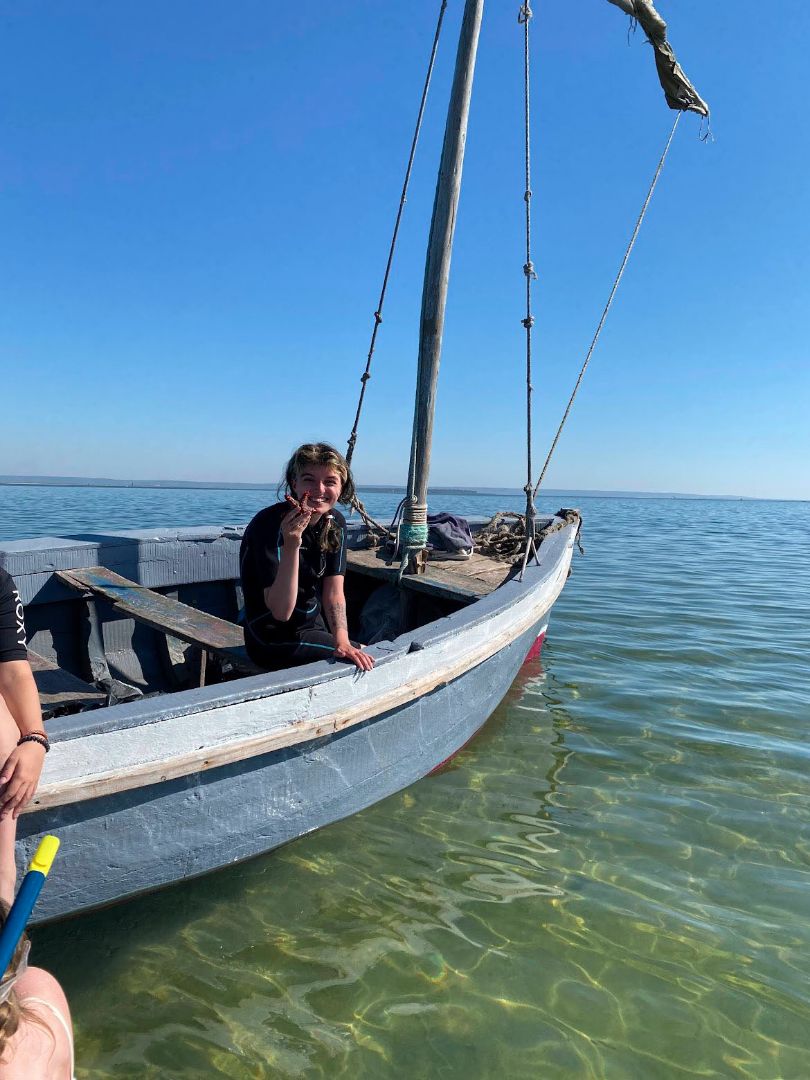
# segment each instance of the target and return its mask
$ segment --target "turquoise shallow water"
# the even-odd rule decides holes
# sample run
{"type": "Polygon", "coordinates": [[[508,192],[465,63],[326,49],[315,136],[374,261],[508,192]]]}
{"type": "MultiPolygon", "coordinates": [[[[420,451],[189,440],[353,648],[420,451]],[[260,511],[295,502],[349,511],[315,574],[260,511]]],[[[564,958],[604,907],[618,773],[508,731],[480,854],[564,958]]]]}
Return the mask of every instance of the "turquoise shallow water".
{"type": "MultiPolygon", "coordinates": [[[[75,1013],[79,1077],[385,1077],[634,1078],[729,1077],[800,1080],[810,1077],[810,815],[807,730],[810,719],[810,504],[572,498],[557,501],[582,506],[586,550],[555,609],[542,660],[528,663],[481,735],[446,770],[370,809],[259,860],[90,916],[34,932],[35,959],[59,975],[75,1013]]],[[[0,536],[245,520],[264,502],[261,492],[0,489],[0,536]]],[[[495,502],[454,497],[445,508],[487,514],[495,502]]],[[[368,508],[380,514],[391,508],[391,496],[375,496],[368,508]]]]}

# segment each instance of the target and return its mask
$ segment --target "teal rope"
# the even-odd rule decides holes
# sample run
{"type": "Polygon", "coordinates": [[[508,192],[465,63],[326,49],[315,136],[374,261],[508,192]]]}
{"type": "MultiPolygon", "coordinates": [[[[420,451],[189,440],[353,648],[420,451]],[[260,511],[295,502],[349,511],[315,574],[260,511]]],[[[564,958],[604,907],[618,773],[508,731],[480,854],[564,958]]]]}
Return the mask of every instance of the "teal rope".
{"type": "Polygon", "coordinates": [[[427,524],[417,524],[404,522],[400,524],[399,533],[400,544],[404,548],[421,548],[425,546],[428,540],[428,528],[427,524]]]}

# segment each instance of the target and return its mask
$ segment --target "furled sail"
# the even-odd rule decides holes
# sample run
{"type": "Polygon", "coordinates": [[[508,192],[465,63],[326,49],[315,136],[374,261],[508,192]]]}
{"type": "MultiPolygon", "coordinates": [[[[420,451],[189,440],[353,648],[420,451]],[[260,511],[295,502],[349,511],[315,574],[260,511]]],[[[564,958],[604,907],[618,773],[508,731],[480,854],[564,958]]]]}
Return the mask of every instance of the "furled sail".
{"type": "Polygon", "coordinates": [[[654,50],[657,72],[668,104],[672,109],[693,111],[705,116],[710,115],[708,106],[699,95],[676,60],[674,53],[666,38],[666,24],[657,11],[650,0],[608,0],[622,9],[640,24],[654,50]]]}

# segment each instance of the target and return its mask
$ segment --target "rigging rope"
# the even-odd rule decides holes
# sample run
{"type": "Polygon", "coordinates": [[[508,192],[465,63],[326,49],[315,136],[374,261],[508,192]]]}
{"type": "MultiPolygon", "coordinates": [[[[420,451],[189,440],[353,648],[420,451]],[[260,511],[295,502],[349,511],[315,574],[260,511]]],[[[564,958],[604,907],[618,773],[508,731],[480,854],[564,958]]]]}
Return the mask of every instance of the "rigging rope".
{"type": "Polygon", "coordinates": [[[371,376],[370,371],[378,332],[382,319],[382,312],[396,245],[401,220],[404,208],[418,141],[437,52],[441,29],[448,0],[442,0],[420,104],[392,237],[378,304],[374,314],[374,322],[365,370],[361,377],[361,389],[354,424],[348,442],[346,460],[350,465],[357,440],[357,434],[367,383],[371,376]]]}
{"type": "Polygon", "coordinates": [[[536,496],[544,478],[550,461],[590,360],[616,294],[619,285],[662,170],[682,114],[678,112],[657,167],[648,192],[620,267],[590,346],[564,413],[552,443],[533,493],[536,496]]]}
{"type": "Polygon", "coordinates": [[[531,148],[530,125],[530,51],[529,26],[533,13],[528,2],[521,6],[518,16],[518,23],[523,26],[524,36],[524,131],[525,189],[524,194],[525,216],[526,254],[523,270],[526,287],[526,315],[522,322],[526,332],[526,402],[527,480],[524,489],[526,497],[525,524],[525,551],[524,566],[533,553],[537,558],[535,534],[536,511],[532,486],[533,476],[532,453],[532,328],[534,324],[531,303],[531,284],[537,277],[531,257],[531,148]]]}
{"type": "Polygon", "coordinates": [[[376,530],[380,538],[387,539],[392,536],[391,531],[371,517],[367,512],[364,505],[355,494],[349,505],[353,510],[357,511],[363,522],[366,527],[368,543],[372,545],[376,543],[373,536],[373,530],[376,530]]]}
{"type": "MultiPolygon", "coordinates": [[[[477,550],[486,549],[494,557],[509,561],[517,556],[521,562],[520,579],[532,554],[537,561],[538,550],[536,498],[614,299],[661,173],[682,113],[677,114],[619,269],[575,385],[536,484],[532,488],[532,329],[535,323],[531,303],[531,283],[538,278],[531,257],[531,198],[530,71],[529,23],[534,14],[527,1],[519,8],[518,21],[524,32],[524,90],[525,220],[526,256],[523,271],[526,283],[526,316],[521,320],[526,332],[526,408],[527,452],[526,515],[507,512],[497,515],[485,527],[477,539],[477,550]],[[504,518],[512,518],[512,523],[507,525],[504,518]]],[[[354,424],[349,440],[346,458],[350,464],[357,439],[357,432],[379,327],[382,321],[382,311],[432,74],[447,0],[442,0],[400,200],[374,323],[354,424]]],[[[402,502],[389,529],[368,516],[362,503],[355,497],[351,506],[358,511],[366,526],[370,542],[374,543],[371,530],[375,529],[380,539],[396,537],[403,549],[401,576],[412,548],[423,547],[427,539],[426,507],[418,522],[400,523],[394,534],[396,520],[406,500],[402,502]]]]}
{"type": "MultiPolygon", "coordinates": [[[[499,511],[475,533],[475,551],[495,560],[525,567],[525,517],[514,511],[499,511]]],[[[580,539],[581,519],[577,511],[561,508],[552,519],[546,519],[542,527],[537,531],[538,545],[550,534],[564,528],[566,524],[578,524],[575,539],[580,551],[584,554],[580,539]]]]}

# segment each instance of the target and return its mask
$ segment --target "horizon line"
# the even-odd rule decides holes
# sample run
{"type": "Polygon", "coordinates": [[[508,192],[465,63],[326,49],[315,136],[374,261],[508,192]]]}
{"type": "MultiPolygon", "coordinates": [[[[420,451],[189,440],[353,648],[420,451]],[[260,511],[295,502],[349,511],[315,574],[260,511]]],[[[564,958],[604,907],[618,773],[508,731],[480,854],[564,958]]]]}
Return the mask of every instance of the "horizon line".
{"type": "MultiPolygon", "coordinates": [[[[40,474],[0,474],[0,486],[86,487],[179,490],[271,490],[278,487],[278,481],[256,482],[184,480],[126,480],[113,478],[40,474]]],[[[701,494],[685,492],[618,489],[566,488],[544,488],[547,493],[561,494],[572,493],[585,496],[667,498],[707,500],[762,501],[809,501],[801,498],[781,498],[770,496],[747,496],[732,494],[701,494]]],[[[428,488],[436,493],[481,496],[499,494],[523,495],[523,488],[492,485],[473,487],[441,483],[428,488]]],[[[357,489],[372,492],[398,494],[407,491],[404,483],[359,484],[357,489]]]]}

